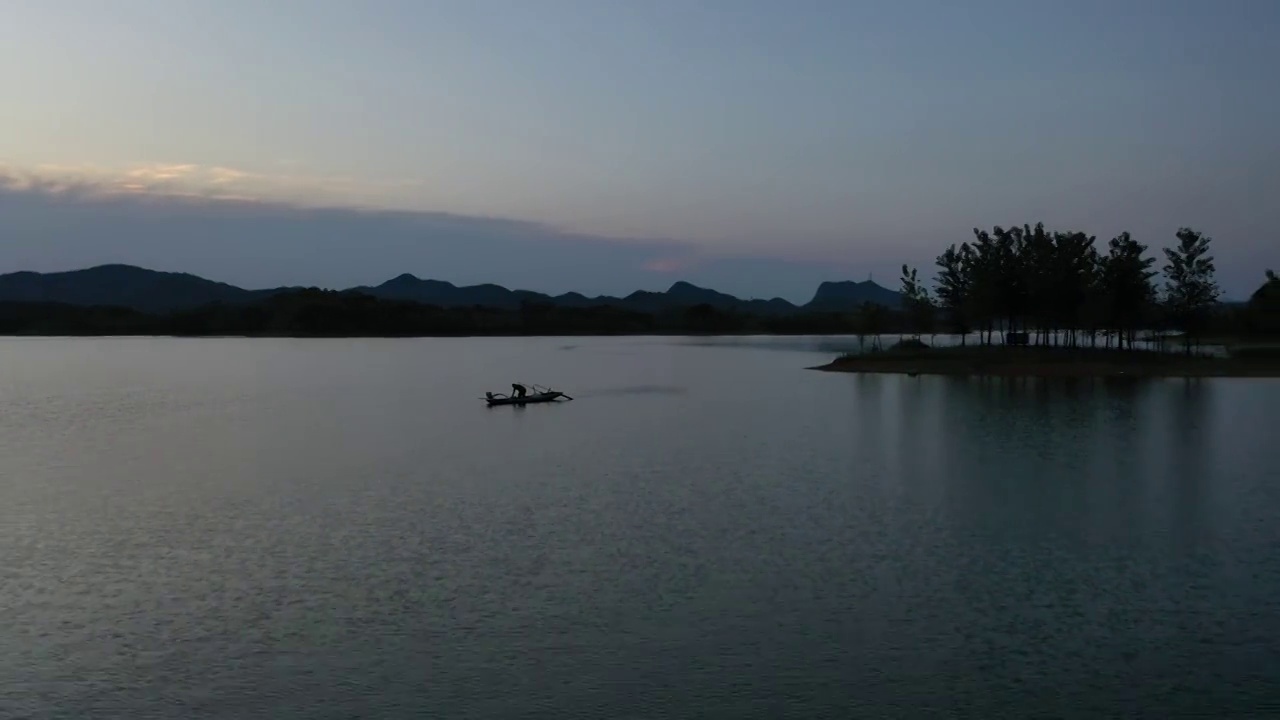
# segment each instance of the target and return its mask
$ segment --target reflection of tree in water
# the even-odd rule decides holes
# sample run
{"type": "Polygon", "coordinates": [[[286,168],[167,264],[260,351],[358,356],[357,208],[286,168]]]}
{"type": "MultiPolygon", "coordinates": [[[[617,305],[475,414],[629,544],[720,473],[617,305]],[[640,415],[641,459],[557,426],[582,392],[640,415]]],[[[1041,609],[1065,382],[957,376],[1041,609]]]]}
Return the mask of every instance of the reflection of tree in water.
{"type": "Polygon", "coordinates": [[[931,382],[921,382],[916,379],[897,376],[897,416],[894,420],[895,426],[895,445],[894,450],[904,482],[913,483],[921,479],[932,460],[937,457],[938,449],[930,439],[939,437],[944,431],[939,422],[939,411],[936,393],[928,391],[936,386],[931,382]]]}
{"type": "Polygon", "coordinates": [[[1098,519],[1087,497],[1103,482],[1089,475],[1094,420],[1105,423],[1105,394],[1100,382],[1028,378],[955,378],[943,379],[940,398],[944,434],[939,439],[940,464],[945,470],[946,495],[935,520],[953,553],[941,574],[951,613],[964,612],[963,643],[954,653],[953,662],[986,670],[983,675],[997,676],[1008,671],[1011,657],[1039,662],[1041,649],[1062,644],[1055,635],[1074,620],[1073,611],[1090,603],[1088,585],[1081,583],[1080,558],[1088,556],[1090,530],[1098,519]]]}
{"type": "Polygon", "coordinates": [[[1142,420],[1142,410],[1147,407],[1154,386],[1152,380],[1139,378],[1108,378],[1100,382],[1106,401],[1105,410],[1094,417],[1094,430],[1087,449],[1093,460],[1090,476],[1095,479],[1092,489],[1096,507],[1109,516],[1108,529],[1116,533],[1124,532],[1140,525],[1142,518],[1138,501],[1153,469],[1145,463],[1142,420]]]}
{"type": "Polygon", "coordinates": [[[1022,516],[1009,519],[1014,524],[1039,516],[1042,522],[1056,522],[1060,531],[1076,534],[1114,536],[1129,532],[1135,495],[1146,471],[1134,454],[1143,430],[1136,411],[1154,388],[1151,381],[1138,379],[994,378],[952,378],[942,398],[945,430],[939,442],[942,464],[957,485],[957,503],[970,507],[977,518],[991,511],[991,500],[1022,516]],[[1121,509],[1130,508],[1128,518],[1121,509]]]}
{"type": "Polygon", "coordinates": [[[901,408],[886,408],[884,400],[884,384],[888,378],[879,374],[867,373],[859,373],[854,375],[855,394],[853,411],[858,419],[859,442],[864,442],[873,447],[881,446],[884,440],[885,412],[901,412],[901,408]]]}
{"type": "Polygon", "coordinates": [[[1169,450],[1173,463],[1172,471],[1175,535],[1183,540],[1190,541],[1204,530],[1205,511],[1204,480],[1208,474],[1211,448],[1205,437],[1209,431],[1207,420],[1211,402],[1211,381],[1189,378],[1180,382],[1180,386],[1171,393],[1171,446],[1169,450]]]}
{"type": "MultiPolygon", "coordinates": [[[[964,612],[964,640],[951,662],[992,669],[998,678],[1015,658],[1021,668],[1052,667],[1054,681],[1061,682],[1064,657],[1070,657],[1075,687],[1095,686],[1105,692],[1127,676],[1131,702],[1157,682],[1177,705],[1209,709],[1231,703],[1231,693],[1264,693],[1267,686],[1266,654],[1275,635],[1274,598],[1266,520],[1272,507],[1251,508],[1232,485],[1235,468],[1250,474],[1243,482],[1271,485],[1259,477],[1258,457],[1236,458],[1227,448],[1257,449],[1255,435],[1243,444],[1224,436],[1228,398],[1241,385],[1223,380],[1083,380],[1072,383],[1005,382],[955,378],[940,399],[946,417],[945,462],[948,496],[935,524],[952,551],[935,584],[953,616],[964,612]],[[1232,523],[1218,517],[1230,509],[1232,523]]],[[[1042,689],[1035,674],[1023,673],[1021,689],[1042,689]]]]}

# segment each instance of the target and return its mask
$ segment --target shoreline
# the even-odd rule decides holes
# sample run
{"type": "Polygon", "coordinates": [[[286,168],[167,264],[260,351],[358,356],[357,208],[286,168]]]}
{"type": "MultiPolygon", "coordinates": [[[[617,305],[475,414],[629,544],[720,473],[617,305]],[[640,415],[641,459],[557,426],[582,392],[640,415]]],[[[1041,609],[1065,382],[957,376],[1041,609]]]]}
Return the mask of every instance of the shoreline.
{"type": "Polygon", "coordinates": [[[826,372],[949,376],[958,377],[1119,378],[1210,378],[1215,377],[1280,378],[1280,354],[1248,357],[1203,357],[1143,350],[1126,350],[1083,348],[1010,348],[1002,346],[971,346],[910,350],[887,350],[839,357],[831,362],[806,369],[826,372]]]}
{"type": "Polygon", "coordinates": [[[398,334],[332,334],[310,333],[198,334],[164,333],[144,334],[132,333],[90,333],[76,334],[54,333],[0,333],[0,339],[77,338],[91,339],[114,338],[236,339],[431,339],[536,338],[690,337],[820,337],[856,339],[857,335],[853,333],[792,332],[732,331],[703,332],[693,331],[655,331],[531,333],[504,333],[500,332],[478,333],[398,334]]]}

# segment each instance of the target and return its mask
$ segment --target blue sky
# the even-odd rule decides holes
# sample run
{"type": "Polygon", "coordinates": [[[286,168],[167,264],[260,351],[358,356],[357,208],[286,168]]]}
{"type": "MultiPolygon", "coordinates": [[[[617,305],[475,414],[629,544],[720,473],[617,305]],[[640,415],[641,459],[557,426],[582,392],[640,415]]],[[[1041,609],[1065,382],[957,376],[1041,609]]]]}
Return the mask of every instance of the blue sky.
{"type": "Polygon", "coordinates": [[[967,239],[974,226],[1043,221],[1052,228],[1088,230],[1104,240],[1126,229],[1154,247],[1171,244],[1177,227],[1188,224],[1215,237],[1222,283],[1237,296],[1261,282],[1261,267],[1279,266],[1280,100],[1272,78],[1280,63],[1280,3],[1264,0],[1113,2],[896,2],[716,0],[337,1],[21,0],[6,5],[0,32],[0,175],[0,271],[66,269],[108,260],[185,270],[251,286],[299,282],[336,286],[379,281],[403,271],[460,282],[493,281],[550,291],[621,292],[688,279],[742,295],[804,299],[821,279],[892,279],[903,261],[929,269],[942,246],[967,239]]]}

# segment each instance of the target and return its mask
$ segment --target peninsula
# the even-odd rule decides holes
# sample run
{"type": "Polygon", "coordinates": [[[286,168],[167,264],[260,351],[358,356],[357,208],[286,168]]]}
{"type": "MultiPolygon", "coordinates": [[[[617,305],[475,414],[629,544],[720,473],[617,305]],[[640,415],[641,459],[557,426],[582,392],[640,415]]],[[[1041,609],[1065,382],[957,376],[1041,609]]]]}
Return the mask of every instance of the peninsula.
{"type": "Polygon", "coordinates": [[[1221,357],[1144,349],[1126,350],[1091,348],[974,346],[934,348],[905,348],[847,355],[813,369],[836,372],[992,377],[1145,378],[1168,377],[1280,377],[1280,342],[1275,346],[1262,346],[1229,350],[1221,357]]]}
{"type": "Polygon", "coordinates": [[[938,271],[932,288],[920,281],[916,269],[903,265],[901,285],[900,341],[886,349],[880,339],[886,332],[877,316],[865,317],[859,335],[864,349],[813,369],[838,372],[922,374],[964,376],[1099,377],[1280,377],[1280,279],[1268,269],[1264,282],[1245,303],[1221,303],[1208,236],[1189,228],[1178,229],[1174,246],[1162,250],[1165,262],[1158,274],[1147,247],[1124,232],[1099,249],[1095,237],[1079,232],[1049,232],[1041,225],[974,230],[974,241],[948,247],[936,260],[938,271]],[[941,334],[956,339],[936,348],[922,338],[941,334]]]}

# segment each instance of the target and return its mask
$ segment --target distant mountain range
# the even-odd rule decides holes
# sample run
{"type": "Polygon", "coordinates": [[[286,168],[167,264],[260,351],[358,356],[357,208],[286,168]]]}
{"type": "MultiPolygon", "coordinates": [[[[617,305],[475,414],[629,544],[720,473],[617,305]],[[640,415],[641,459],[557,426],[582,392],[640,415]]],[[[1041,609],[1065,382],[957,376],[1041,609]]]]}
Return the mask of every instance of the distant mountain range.
{"type": "MultiPolygon", "coordinates": [[[[346,290],[389,300],[402,300],[443,307],[488,307],[505,310],[518,309],[527,303],[572,307],[608,306],[648,313],[700,305],[761,316],[779,316],[809,312],[848,312],[867,302],[894,308],[900,307],[900,294],[871,281],[823,282],[811,301],[799,306],[780,298],[746,300],[685,282],[676,282],[665,292],[636,291],[624,297],[589,297],[573,292],[554,296],[526,290],[512,290],[493,284],[465,286],[403,274],[376,286],[359,286],[346,290]]],[[[73,271],[48,273],[20,272],[0,275],[0,302],[57,303],[80,306],[119,306],[147,313],[169,313],[214,304],[245,304],[263,300],[275,294],[303,289],[296,287],[250,290],[188,274],[156,271],[117,263],[73,271]]]]}

